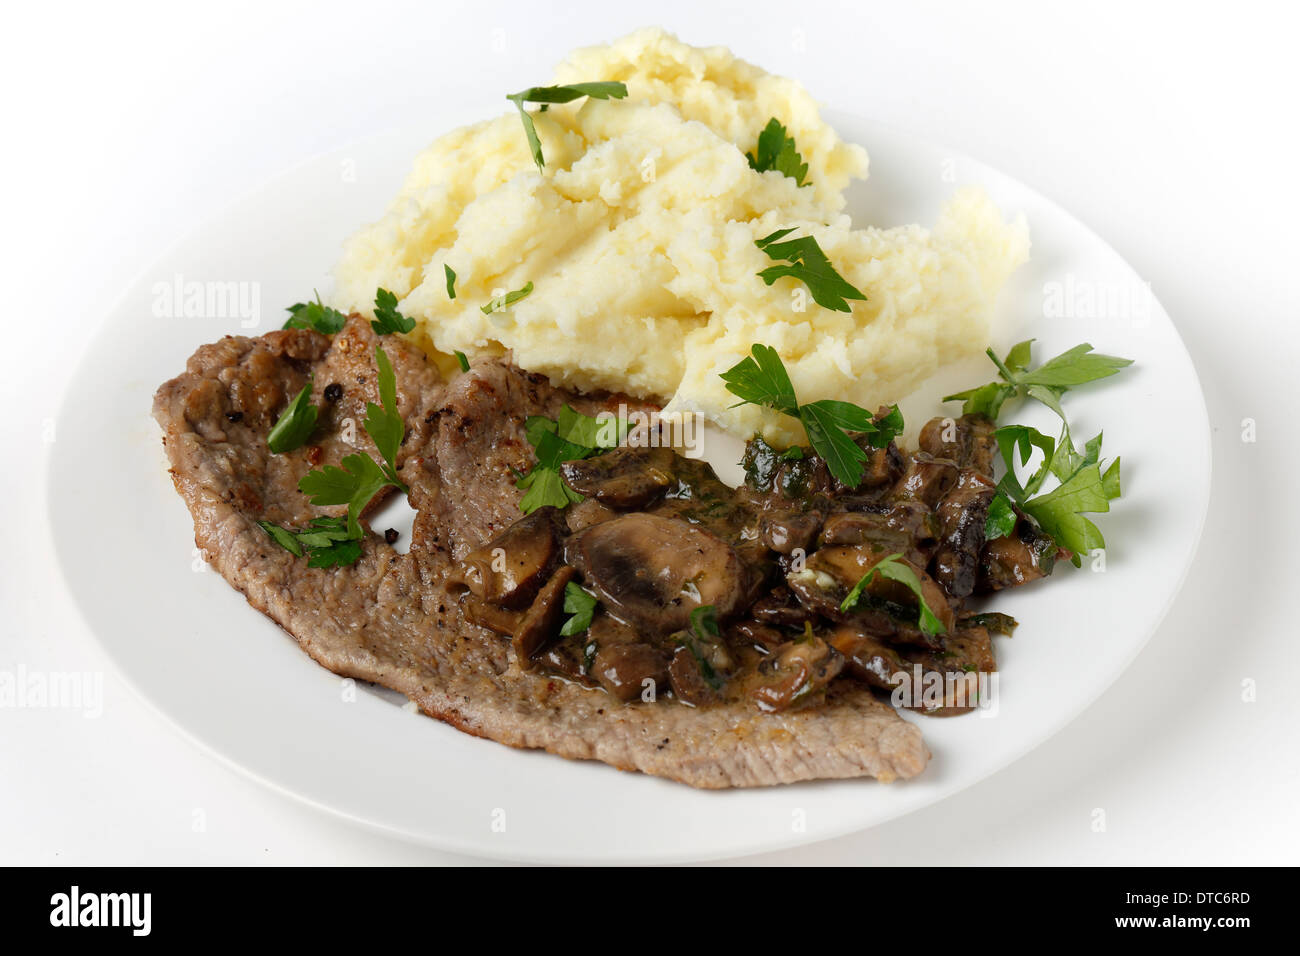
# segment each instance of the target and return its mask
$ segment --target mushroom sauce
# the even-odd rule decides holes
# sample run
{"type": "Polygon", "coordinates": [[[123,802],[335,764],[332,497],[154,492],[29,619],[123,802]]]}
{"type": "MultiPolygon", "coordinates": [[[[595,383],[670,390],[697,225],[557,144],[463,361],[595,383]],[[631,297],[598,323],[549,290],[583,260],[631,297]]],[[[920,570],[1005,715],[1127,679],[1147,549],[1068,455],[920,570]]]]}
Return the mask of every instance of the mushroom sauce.
{"type": "MultiPolygon", "coordinates": [[[[512,640],[518,659],[531,668],[603,691],[620,700],[701,707],[744,698],[766,712],[815,705],[833,680],[855,680],[888,692],[912,674],[988,674],[996,669],[991,634],[1009,633],[1016,623],[1004,614],[971,612],[970,599],[1045,576],[1063,551],[1021,514],[1013,534],[986,543],[984,527],[993,495],[994,422],[982,415],[930,420],[913,453],[856,439],[868,456],[864,477],[856,487],[843,486],[809,447],[779,452],[757,437],[746,446],[744,485],[732,490],[706,464],[662,447],[620,447],[594,458],[565,462],[561,477],[583,500],[567,509],[539,508],[463,558],[453,571],[467,618],[512,640]],[[566,627],[566,596],[579,587],[598,603],[587,627],[566,627]],[[889,562],[915,575],[870,573],[889,562]],[[927,610],[937,625],[923,626],[927,610]]],[[[950,696],[914,708],[938,715],[968,711],[971,702],[950,696]]]]}

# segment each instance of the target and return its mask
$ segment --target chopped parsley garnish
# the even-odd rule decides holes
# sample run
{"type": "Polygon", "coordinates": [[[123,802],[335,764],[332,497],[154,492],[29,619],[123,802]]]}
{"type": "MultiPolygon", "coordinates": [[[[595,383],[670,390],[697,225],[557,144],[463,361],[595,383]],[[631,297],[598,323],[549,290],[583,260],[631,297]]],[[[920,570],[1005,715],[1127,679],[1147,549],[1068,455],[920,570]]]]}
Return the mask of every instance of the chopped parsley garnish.
{"type": "Polygon", "coordinates": [[[590,626],[598,603],[597,599],[574,582],[569,582],[565,587],[564,612],[570,615],[561,628],[560,634],[565,637],[575,635],[587,630],[590,626]]]}
{"type": "Polygon", "coordinates": [[[444,269],[446,281],[446,287],[447,295],[450,300],[454,300],[456,297],[455,282],[456,284],[456,274],[449,265],[444,264],[444,269]]]}
{"type": "Polygon", "coordinates": [[[583,496],[570,488],[559,474],[559,467],[563,462],[587,458],[619,445],[626,430],[626,424],[611,417],[600,419],[585,415],[566,405],[561,410],[556,421],[540,416],[530,416],[525,423],[525,435],[535,451],[537,462],[529,472],[518,479],[516,487],[527,492],[520,501],[520,510],[528,514],[540,507],[551,506],[561,509],[583,500],[583,496]]]}
{"type": "Polygon", "coordinates": [[[540,142],[531,116],[523,105],[527,102],[542,104],[543,111],[551,104],[567,103],[585,96],[597,99],[621,99],[627,97],[627,88],[622,82],[600,81],[548,87],[533,87],[514,94],[508,94],[506,98],[515,104],[519,112],[534,161],[541,172],[545,164],[540,142]]]}
{"type": "Polygon", "coordinates": [[[999,492],[995,496],[990,504],[986,517],[985,526],[985,535],[987,540],[994,540],[1011,534],[1015,528],[1019,518],[1012,505],[1011,501],[1005,493],[999,492]]]}
{"type": "Polygon", "coordinates": [[[485,314],[491,314],[508,308],[529,295],[533,290],[533,283],[529,280],[522,289],[508,292],[491,300],[488,304],[481,306],[481,311],[485,314]]]}
{"type": "Polygon", "coordinates": [[[322,516],[314,519],[301,531],[290,531],[267,521],[258,521],[259,525],[282,547],[296,556],[308,555],[308,567],[322,568],[353,564],[359,557],[361,552],[360,541],[350,537],[343,517],[322,516]]]}
{"type": "Polygon", "coordinates": [[[390,486],[407,493],[408,489],[397,474],[395,458],[405,433],[404,425],[397,409],[395,373],[381,346],[376,346],[377,383],[382,405],[367,403],[363,427],[374,442],[383,460],[382,465],[366,454],[358,453],[344,457],[340,467],[329,465],[309,472],[299,481],[298,488],[317,506],[348,505],[346,516],[324,516],[314,519],[305,529],[294,531],[265,522],[258,522],[278,544],[296,555],[308,554],[311,568],[351,564],[360,557],[363,532],[358,518],[376,494],[390,486]]]}
{"type": "Polygon", "coordinates": [[[723,682],[702,650],[701,643],[707,646],[715,644],[720,640],[720,631],[714,605],[703,605],[697,607],[690,612],[689,618],[690,632],[681,632],[678,638],[679,642],[688,649],[694,659],[702,677],[713,690],[722,688],[723,682]]]}
{"type": "MultiPolygon", "coordinates": [[[[520,502],[519,509],[526,515],[537,509],[548,505],[561,509],[583,500],[583,496],[572,490],[563,480],[556,467],[543,467],[539,464],[517,481],[516,486],[526,492],[520,502]]],[[[545,453],[539,448],[539,454],[545,453]]]]}
{"type": "Polygon", "coordinates": [[[893,406],[885,417],[878,420],[867,410],[848,402],[827,399],[800,405],[787,372],[776,350],[769,346],[754,344],[751,355],[721,375],[727,389],[747,403],[771,408],[781,413],[798,419],[803,425],[813,448],[826,462],[833,476],[847,487],[855,488],[861,483],[868,454],[849,436],[849,432],[863,432],[872,448],[885,448],[902,430],[905,424],[897,406],[893,406]]]}
{"type": "Polygon", "coordinates": [[[270,431],[267,437],[267,445],[271,452],[277,455],[288,452],[304,445],[317,425],[318,409],[309,402],[312,386],[310,381],[291,401],[270,431]]]}
{"type": "Polygon", "coordinates": [[[288,329],[310,329],[325,334],[334,334],[340,331],[346,323],[346,316],[338,310],[323,305],[318,292],[316,294],[316,301],[307,303],[296,303],[287,309],[291,317],[285,322],[283,328],[288,329]]]}
{"type": "Polygon", "coordinates": [[[701,605],[692,610],[689,615],[689,622],[692,630],[696,636],[704,640],[720,638],[720,631],[716,616],[716,608],[712,605],[701,605]]]}
{"type": "Polygon", "coordinates": [[[405,487],[396,474],[395,458],[405,434],[404,424],[397,407],[395,374],[387,356],[381,347],[376,345],[377,383],[382,405],[366,402],[366,417],[362,422],[364,430],[371,436],[384,460],[382,468],[390,482],[405,491],[405,487]]]}
{"type": "Polygon", "coordinates": [[[760,172],[775,170],[794,180],[797,186],[807,185],[806,178],[808,166],[797,151],[794,139],[788,135],[786,128],[774,116],[767,124],[759,136],[754,153],[747,153],[746,157],[751,168],[760,172]]]}
{"type": "Polygon", "coordinates": [[[293,532],[267,521],[257,521],[258,525],[284,549],[299,557],[303,556],[303,548],[297,539],[297,535],[293,532]]]}
{"type": "Polygon", "coordinates": [[[375,300],[375,319],[371,321],[371,326],[374,332],[379,335],[398,333],[408,333],[414,329],[416,321],[401,315],[397,308],[397,296],[389,290],[379,288],[375,300]]]}
{"type": "Polygon", "coordinates": [[[771,266],[759,272],[758,276],[770,287],[781,276],[788,276],[804,283],[817,304],[834,311],[849,312],[851,308],[846,300],[865,300],[866,296],[842,277],[834,268],[814,238],[810,236],[781,241],[795,230],[795,226],[774,232],[763,238],[755,241],[755,245],[772,259],[786,264],[771,266]]]}
{"type": "Polygon", "coordinates": [[[468,372],[470,369],[470,363],[465,353],[459,350],[454,350],[454,354],[460,368],[463,372],[468,372]]]}
{"type": "Polygon", "coordinates": [[[841,604],[840,610],[846,613],[856,606],[864,590],[876,576],[903,584],[916,596],[919,607],[919,627],[926,636],[934,636],[946,633],[942,623],[924,599],[921,583],[912,568],[902,560],[902,553],[894,553],[881,560],[860,579],[849,592],[841,604]]]}

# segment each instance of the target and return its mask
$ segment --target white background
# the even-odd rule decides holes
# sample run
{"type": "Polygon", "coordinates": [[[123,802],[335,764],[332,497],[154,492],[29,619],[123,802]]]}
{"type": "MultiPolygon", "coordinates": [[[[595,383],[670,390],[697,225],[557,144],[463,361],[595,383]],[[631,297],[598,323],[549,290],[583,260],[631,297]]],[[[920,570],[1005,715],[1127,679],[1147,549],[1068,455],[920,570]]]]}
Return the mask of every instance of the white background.
{"type": "MultiPolygon", "coordinates": [[[[0,153],[5,304],[0,541],[0,668],[105,672],[104,716],[90,720],[73,711],[0,709],[0,863],[412,863],[471,862],[367,833],[270,792],[201,754],[121,685],[64,595],[45,530],[44,428],[91,332],[129,283],[178,238],[271,175],[323,150],[427,115],[432,139],[443,100],[541,84],[566,52],[654,22],[699,45],[724,44],[770,71],[798,77],[821,101],[957,147],[1040,189],[1106,237],[1152,286],[1184,337],[1202,378],[1214,431],[1214,491],[1203,543],[1180,600],[1132,667],[1091,709],[1051,741],[991,779],[928,809],[850,838],[749,860],[772,863],[1293,863],[1300,841],[1294,676],[1298,662],[1292,535],[1300,529],[1300,508],[1287,480],[1300,465],[1291,401],[1297,389],[1300,172],[1294,98],[1300,84],[1291,19],[1282,5],[853,3],[449,4],[225,2],[207,5],[30,5],[7,12],[0,71],[5,148],[0,153]],[[1242,441],[1243,419],[1255,421],[1257,441],[1242,441]],[[1105,810],[1106,830],[1094,830],[1095,809],[1105,810]]],[[[113,542],[85,528],[85,545],[114,560],[113,542]]],[[[86,462],[87,491],[110,462],[86,462]]]]}

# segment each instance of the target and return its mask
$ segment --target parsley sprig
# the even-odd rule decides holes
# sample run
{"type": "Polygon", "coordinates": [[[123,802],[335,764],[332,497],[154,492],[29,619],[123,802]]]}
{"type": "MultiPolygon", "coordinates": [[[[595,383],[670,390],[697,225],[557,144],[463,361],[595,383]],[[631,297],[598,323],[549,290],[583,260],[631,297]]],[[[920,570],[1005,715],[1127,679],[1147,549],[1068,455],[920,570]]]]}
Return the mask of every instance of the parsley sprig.
{"type": "Polygon", "coordinates": [[[1120,458],[1116,458],[1103,471],[1100,456],[1102,433],[1085,443],[1083,452],[1079,452],[1069,439],[1068,428],[1064,429],[1059,442],[1029,426],[1012,425],[999,428],[995,434],[1006,470],[990,508],[985,528],[987,538],[991,540],[1011,534],[1018,520],[1017,508],[1030,517],[1061,546],[1072,552],[1072,562],[1079,567],[1081,555],[1106,546],[1102,533],[1085,514],[1109,512],[1109,502],[1121,496],[1120,458]],[[1017,465],[1026,466],[1034,456],[1035,448],[1042,453],[1042,460],[1036,470],[1022,483],[1017,473],[1017,465]],[[1060,484],[1049,492],[1038,494],[1049,475],[1055,476],[1060,484]]]}
{"type": "Polygon", "coordinates": [[[402,315],[397,308],[397,296],[389,290],[379,288],[375,300],[375,319],[371,321],[371,326],[374,332],[379,335],[398,333],[409,333],[415,328],[415,321],[402,315]]]}
{"type": "Polygon", "coordinates": [[[323,305],[318,292],[316,292],[316,301],[306,303],[296,303],[287,308],[290,317],[282,327],[286,329],[310,329],[325,334],[335,334],[343,328],[347,317],[341,311],[323,305]]]}
{"type": "Polygon", "coordinates": [[[897,406],[892,406],[888,414],[878,420],[868,411],[849,402],[827,399],[804,404],[798,402],[790,378],[776,350],[769,346],[756,344],[751,347],[751,355],[721,375],[728,391],[742,399],[739,404],[753,404],[770,408],[799,420],[803,425],[813,449],[824,459],[833,476],[847,487],[856,488],[862,480],[868,453],[850,437],[849,432],[864,433],[872,448],[885,448],[904,428],[903,418],[897,406]]]}
{"type": "Polygon", "coordinates": [[[1119,370],[1132,364],[1132,360],[1096,353],[1090,344],[1082,343],[1051,359],[1036,369],[1029,368],[1033,338],[1016,344],[1003,360],[999,360],[991,348],[985,352],[998,369],[999,379],[980,387],[946,396],[943,401],[963,400],[963,414],[983,414],[996,421],[1004,403],[1014,397],[1034,399],[1050,408],[1065,422],[1066,417],[1060,406],[1060,398],[1072,388],[1116,374],[1119,370]]]}
{"type": "Polygon", "coordinates": [[[756,274],[770,287],[778,277],[788,276],[804,283],[817,304],[834,311],[850,312],[851,308],[846,300],[865,300],[866,296],[841,276],[834,268],[814,237],[810,236],[787,240],[783,238],[796,230],[792,227],[776,231],[754,242],[756,246],[774,260],[786,263],[769,267],[756,274]]]}
{"type": "Polygon", "coordinates": [[[1072,552],[1075,566],[1081,563],[1080,555],[1105,546],[1103,534],[1085,514],[1108,512],[1110,502],[1121,495],[1120,458],[1102,470],[1100,456],[1102,433],[1085,442],[1082,452],[1075,445],[1061,400],[1074,387],[1109,377],[1132,364],[1132,360],[1094,352],[1090,343],[1079,344],[1035,368],[1030,368],[1033,338],[1016,344],[1001,361],[990,348],[986,352],[998,370],[999,380],[946,397],[944,401],[963,401],[962,414],[982,414],[996,421],[1006,402],[1014,398],[1035,400],[1052,410],[1063,423],[1058,440],[1026,425],[1006,425],[995,433],[1006,470],[987,515],[985,534],[990,541],[1013,533],[1021,512],[1033,518],[1060,546],[1072,552]],[[1035,450],[1042,456],[1038,467],[1021,482],[1017,472],[1035,457],[1035,450]],[[1059,485],[1047,493],[1039,493],[1049,475],[1057,478],[1059,485]]]}
{"type": "Polygon", "coordinates": [[[925,601],[921,584],[915,572],[902,558],[901,553],[894,553],[884,558],[871,568],[852,588],[841,603],[840,610],[846,613],[856,606],[864,590],[877,576],[903,584],[916,596],[919,608],[918,626],[926,636],[934,636],[946,633],[945,629],[938,617],[925,601]]]}
{"type": "Polygon", "coordinates": [[[534,161],[540,171],[544,170],[545,163],[539,138],[531,115],[524,107],[524,103],[539,103],[544,111],[549,105],[567,103],[585,96],[597,99],[621,99],[627,97],[627,88],[622,82],[602,81],[550,87],[533,87],[505,97],[515,104],[520,116],[534,161]]]}
{"type": "Polygon", "coordinates": [[[516,487],[527,492],[520,501],[520,508],[526,515],[541,507],[550,506],[562,509],[583,500],[583,496],[568,486],[558,471],[563,462],[587,458],[618,446],[626,431],[626,423],[613,418],[596,418],[582,414],[566,404],[555,420],[532,415],[525,421],[525,435],[535,451],[537,462],[528,473],[517,479],[516,487]]]}
{"type": "Polygon", "coordinates": [[[745,153],[751,168],[760,172],[775,170],[794,180],[797,186],[807,185],[806,178],[808,165],[798,153],[794,139],[789,136],[785,127],[773,116],[759,135],[754,153],[745,153]]]}

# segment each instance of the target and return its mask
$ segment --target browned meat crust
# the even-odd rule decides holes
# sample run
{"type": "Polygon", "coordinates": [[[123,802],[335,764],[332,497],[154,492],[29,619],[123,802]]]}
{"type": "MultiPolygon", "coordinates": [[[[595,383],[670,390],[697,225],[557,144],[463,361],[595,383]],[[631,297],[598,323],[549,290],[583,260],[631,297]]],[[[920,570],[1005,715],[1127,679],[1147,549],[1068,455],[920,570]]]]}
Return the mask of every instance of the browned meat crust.
{"type": "Polygon", "coordinates": [[[385,685],[411,697],[426,713],[468,732],[517,747],[542,749],[570,758],[591,759],[708,788],[759,786],[813,779],[870,776],[885,780],[915,776],[929,759],[918,729],[862,686],[841,680],[819,707],[766,715],[744,702],[697,710],[673,701],[622,704],[605,693],[521,669],[507,640],[469,622],[445,584],[451,560],[496,534],[519,516],[511,467],[526,468],[530,462],[522,425],[529,414],[554,415],[566,400],[589,412],[600,401],[574,398],[502,362],[484,362],[445,386],[421,354],[392,336],[382,340],[398,374],[398,404],[409,431],[398,460],[418,514],[410,554],[400,555],[377,534],[367,534],[361,559],[352,567],[318,570],[276,546],[255,522],[260,518],[297,526],[319,513],[295,487],[306,470],[373,447],[360,426],[365,401],[378,401],[373,363],[374,335],[356,316],[334,340],[308,331],[278,331],[256,339],[229,337],[195,352],[184,374],[160,387],[154,403],[176,487],[193,513],[197,543],[214,567],[257,608],[284,627],[315,660],[336,673],[385,685]],[[322,416],[321,441],[285,455],[269,455],[264,438],[275,418],[310,375],[322,416]],[[330,402],[324,390],[340,384],[344,393],[330,402]]]}

